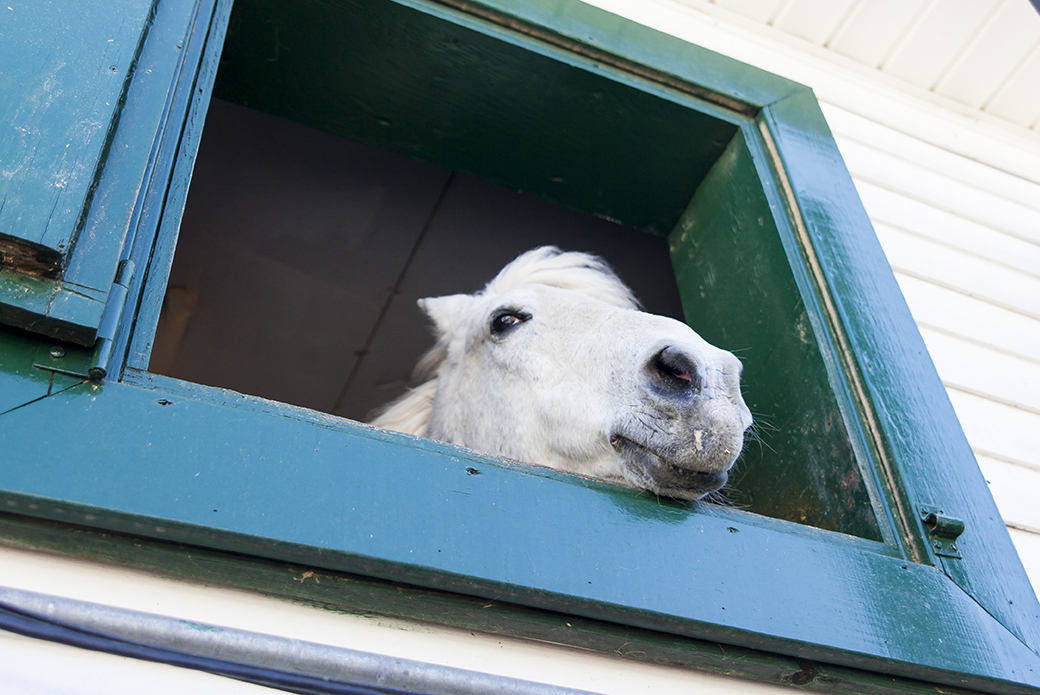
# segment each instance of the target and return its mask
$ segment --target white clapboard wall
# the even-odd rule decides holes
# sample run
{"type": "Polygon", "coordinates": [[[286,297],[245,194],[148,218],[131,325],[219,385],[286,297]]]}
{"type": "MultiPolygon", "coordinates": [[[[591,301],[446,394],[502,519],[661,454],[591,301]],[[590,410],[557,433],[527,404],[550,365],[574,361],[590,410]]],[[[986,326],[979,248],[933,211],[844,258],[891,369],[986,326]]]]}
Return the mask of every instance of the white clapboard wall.
{"type": "MultiPolygon", "coordinates": [[[[1040,411],[1040,109],[1040,19],[1025,0],[587,0],[602,8],[814,88],[901,286],[1033,582],[1040,587],[1040,411]]],[[[142,572],[0,547],[0,585],[180,618],[605,693],[706,693],[710,695],[788,693],[789,689],[564,648],[376,616],[338,614],[245,592],[185,583],[142,572]]],[[[0,634],[0,693],[253,692],[259,688],[116,657],[106,658],[24,638],[0,634]]]]}

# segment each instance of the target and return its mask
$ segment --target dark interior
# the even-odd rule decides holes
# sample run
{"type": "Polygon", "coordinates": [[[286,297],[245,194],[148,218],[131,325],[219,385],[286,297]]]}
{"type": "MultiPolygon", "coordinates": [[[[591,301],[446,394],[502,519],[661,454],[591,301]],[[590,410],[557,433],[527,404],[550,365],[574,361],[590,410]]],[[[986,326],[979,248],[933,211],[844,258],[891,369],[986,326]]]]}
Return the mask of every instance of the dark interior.
{"type": "Polygon", "coordinates": [[[665,240],[534,197],[224,101],[214,100],[206,123],[151,363],[152,371],[362,420],[375,408],[402,394],[419,355],[432,344],[427,320],[415,303],[420,297],[477,291],[520,252],[545,244],[602,254],[637,293],[647,310],[682,320],[682,310],[665,240]]]}
{"type": "Polygon", "coordinates": [[[519,252],[543,244],[598,253],[608,260],[652,312],[684,319],[708,340],[739,355],[745,364],[744,395],[759,424],[732,479],[731,502],[751,512],[877,540],[882,538],[871,496],[877,485],[865,456],[856,456],[839,395],[844,377],[825,361],[828,342],[816,334],[822,323],[796,281],[802,262],[778,209],[766,196],[761,167],[740,130],[741,116],[670,98],[528,40],[503,37],[504,29],[448,21],[440,8],[426,12],[388,0],[302,0],[289,6],[274,0],[237,0],[191,187],[151,362],[151,371],[358,419],[403,392],[418,356],[432,344],[416,298],[478,290],[519,252]]]}
{"type": "Polygon", "coordinates": [[[426,12],[388,0],[246,0],[235,4],[214,90],[218,97],[488,181],[663,236],[671,231],[697,186],[737,131],[737,124],[603,75],[594,62],[541,45],[535,51],[504,31],[431,4],[426,12]]]}

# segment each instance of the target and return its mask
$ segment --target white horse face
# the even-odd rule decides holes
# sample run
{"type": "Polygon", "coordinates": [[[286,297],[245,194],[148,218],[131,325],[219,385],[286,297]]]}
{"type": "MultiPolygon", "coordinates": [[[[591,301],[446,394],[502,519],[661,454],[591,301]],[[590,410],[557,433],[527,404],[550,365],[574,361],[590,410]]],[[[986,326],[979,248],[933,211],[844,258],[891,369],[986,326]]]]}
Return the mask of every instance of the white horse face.
{"type": "Polygon", "coordinates": [[[441,360],[436,373],[436,394],[425,430],[425,436],[504,456],[590,476],[623,481],[661,495],[693,500],[722,487],[742,448],[743,434],[753,421],[740,393],[741,364],[736,357],[707,343],[684,323],[594,299],[574,290],[541,284],[520,284],[498,294],[455,295],[419,301],[440,332],[441,360]]]}

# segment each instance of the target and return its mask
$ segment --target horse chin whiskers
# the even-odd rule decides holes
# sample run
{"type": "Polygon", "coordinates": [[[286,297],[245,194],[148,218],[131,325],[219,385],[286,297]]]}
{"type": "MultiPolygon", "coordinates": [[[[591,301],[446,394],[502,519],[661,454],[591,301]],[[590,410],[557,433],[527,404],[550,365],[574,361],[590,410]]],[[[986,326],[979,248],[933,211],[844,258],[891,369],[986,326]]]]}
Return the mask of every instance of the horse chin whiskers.
{"type": "Polygon", "coordinates": [[[619,433],[610,436],[610,442],[617,455],[625,480],[630,484],[661,496],[690,501],[699,500],[714,493],[725,485],[728,479],[728,471],[715,472],[700,470],[680,465],[661,452],[654,450],[619,433]]]}
{"type": "Polygon", "coordinates": [[[708,493],[702,497],[699,501],[704,504],[718,506],[730,507],[734,506],[725,492],[726,486],[724,488],[708,493]]]}

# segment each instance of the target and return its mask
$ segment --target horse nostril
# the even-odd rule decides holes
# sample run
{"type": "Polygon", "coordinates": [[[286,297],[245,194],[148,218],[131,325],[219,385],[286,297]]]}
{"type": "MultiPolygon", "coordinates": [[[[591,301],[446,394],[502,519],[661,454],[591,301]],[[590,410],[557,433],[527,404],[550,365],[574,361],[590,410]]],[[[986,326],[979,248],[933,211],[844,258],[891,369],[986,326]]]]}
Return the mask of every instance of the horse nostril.
{"type": "Polygon", "coordinates": [[[701,386],[700,379],[694,362],[690,356],[678,349],[671,347],[667,347],[658,352],[649,363],[648,368],[654,382],[660,387],[672,392],[698,391],[701,386]]]}

